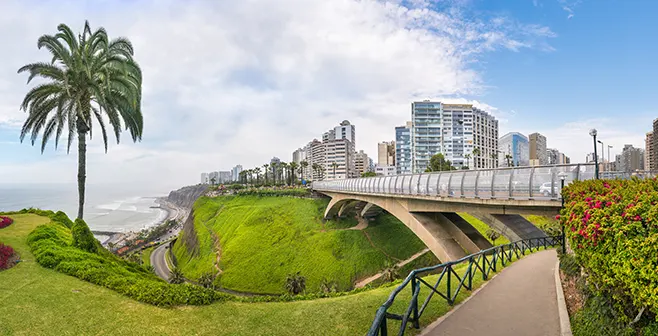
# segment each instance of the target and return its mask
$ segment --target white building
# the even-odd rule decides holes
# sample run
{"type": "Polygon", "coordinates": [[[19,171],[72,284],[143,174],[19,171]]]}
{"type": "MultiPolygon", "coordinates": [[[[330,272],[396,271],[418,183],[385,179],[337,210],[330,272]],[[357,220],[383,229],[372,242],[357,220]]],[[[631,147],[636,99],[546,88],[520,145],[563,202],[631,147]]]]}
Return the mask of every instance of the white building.
{"type": "Polygon", "coordinates": [[[498,166],[497,154],[498,150],[498,122],[492,115],[469,104],[446,104],[439,102],[432,102],[427,100],[422,102],[412,102],[411,152],[411,171],[415,173],[423,172],[428,167],[431,157],[441,152],[447,160],[451,161],[453,166],[458,168],[466,165],[469,160],[475,168],[494,168],[498,166]]]}
{"type": "Polygon", "coordinates": [[[378,150],[377,165],[382,166],[395,166],[396,149],[396,145],[395,141],[385,142],[378,143],[378,150]]]}
{"type": "Polygon", "coordinates": [[[367,172],[371,171],[370,166],[371,159],[368,156],[363,150],[360,150],[359,152],[355,154],[355,167],[356,177],[360,177],[366,172],[367,172]]]}
{"type": "Polygon", "coordinates": [[[235,182],[239,181],[239,176],[243,169],[242,165],[237,165],[231,169],[231,180],[235,182]]]}
{"type": "Polygon", "coordinates": [[[324,159],[325,179],[342,179],[356,177],[355,156],[356,152],[355,147],[355,126],[351,125],[349,121],[345,120],[338,125],[323,134],[323,141],[325,154],[324,159]]]}
{"type": "Polygon", "coordinates": [[[201,173],[201,182],[199,183],[204,184],[209,184],[209,174],[207,173],[201,173]]]}
{"type": "Polygon", "coordinates": [[[529,139],[524,135],[517,132],[510,132],[499,138],[499,167],[507,167],[509,162],[513,166],[529,166],[529,139]],[[511,157],[508,161],[508,156],[511,157]]]}
{"type": "Polygon", "coordinates": [[[376,175],[381,176],[389,176],[396,175],[396,167],[394,166],[381,166],[377,165],[376,167],[375,165],[375,171],[376,175]]]}

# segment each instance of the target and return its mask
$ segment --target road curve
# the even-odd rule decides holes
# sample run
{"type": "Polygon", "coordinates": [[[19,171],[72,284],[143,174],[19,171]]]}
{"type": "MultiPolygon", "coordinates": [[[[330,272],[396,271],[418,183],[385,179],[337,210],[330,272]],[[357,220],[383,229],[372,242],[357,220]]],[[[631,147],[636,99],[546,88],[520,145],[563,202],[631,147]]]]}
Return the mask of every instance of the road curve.
{"type": "Polygon", "coordinates": [[[168,248],[169,244],[168,242],[160,245],[154,250],[150,257],[150,261],[155,270],[156,275],[168,282],[171,271],[167,264],[166,259],[166,255],[168,248]]]}

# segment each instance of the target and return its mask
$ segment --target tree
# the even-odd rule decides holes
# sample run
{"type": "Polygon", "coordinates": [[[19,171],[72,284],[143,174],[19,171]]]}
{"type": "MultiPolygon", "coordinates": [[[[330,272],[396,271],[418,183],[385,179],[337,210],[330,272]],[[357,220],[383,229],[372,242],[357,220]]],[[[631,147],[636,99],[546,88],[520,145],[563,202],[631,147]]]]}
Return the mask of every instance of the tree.
{"type": "Polygon", "coordinates": [[[512,159],[513,159],[512,155],[508,154],[506,154],[505,157],[507,163],[507,167],[511,167],[513,166],[512,163],[512,159]]]}
{"type": "Polygon", "coordinates": [[[486,230],[486,236],[491,240],[493,245],[495,245],[495,241],[501,236],[499,232],[494,229],[490,228],[486,230]]]}
{"type": "Polygon", "coordinates": [[[216,179],[214,176],[211,178],[210,177],[211,184],[214,185],[215,185],[216,179]]]}
{"type": "Polygon", "coordinates": [[[291,175],[290,173],[291,179],[290,177],[291,183],[290,183],[291,185],[295,184],[296,178],[295,173],[297,169],[298,165],[299,164],[293,161],[289,164],[290,170],[291,175]]]}
{"type": "Polygon", "coordinates": [[[185,282],[185,278],[183,274],[181,269],[178,267],[174,267],[169,277],[169,282],[173,284],[181,284],[185,282]]]}
{"type": "Polygon", "coordinates": [[[466,159],[467,160],[466,169],[469,169],[470,165],[470,162],[471,154],[465,154],[464,156],[466,159]]]}
{"type": "Polygon", "coordinates": [[[260,175],[261,171],[260,167],[257,167],[253,169],[253,170],[256,175],[256,183],[259,184],[260,182],[260,175]]]}
{"type": "Polygon", "coordinates": [[[361,177],[373,177],[377,176],[375,172],[365,172],[361,174],[361,177]]]}
{"type": "Polygon", "coordinates": [[[452,165],[451,161],[445,159],[442,153],[437,153],[430,158],[430,163],[426,170],[426,172],[440,171],[444,171],[455,170],[455,169],[452,165]]]}
{"type": "Polygon", "coordinates": [[[269,164],[265,164],[262,166],[264,170],[264,179],[265,184],[268,184],[268,172],[269,164]]]}
{"type": "Polygon", "coordinates": [[[299,271],[298,273],[292,274],[288,274],[285,285],[286,290],[292,295],[296,295],[301,293],[305,290],[306,282],[305,277],[301,276],[299,271]]]}
{"type": "Polygon", "coordinates": [[[481,152],[480,148],[476,148],[478,147],[474,148],[472,152],[474,161],[474,166],[477,170],[478,167],[477,162],[475,159],[479,157],[481,153],[481,152]]]}
{"type": "Polygon", "coordinates": [[[203,287],[206,288],[214,288],[213,282],[215,277],[212,272],[209,272],[202,274],[199,278],[197,282],[203,287]]]}
{"type": "Polygon", "coordinates": [[[288,163],[284,162],[280,162],[279,164],[281,169],[280,170],[281,176],[281,180],[282,184],[287,184],[287,175],[288,163]]]}
{"type": "Polygon", "coordinates": [[[32,146],[43,130],[41,149],[42,154],[49,139],[54,136],[56,149],[61,135],[67,128],[67,154],[77,134],[78,146],[78,218],[82,219],[85,200],[86,166],[86,148],[87,136],[92,137],[93,119],[97,120],[107,153],[107,138],[106,121],[112,128],[118,144],[122,127],[129,131],[134,142],[142,141],[143,119],[141,108],[142,73],[140,67],[133,59],[134,51],[130,40],[120,37],[110,41],[106,32],[102,27],[92,33],[88,22],[85,22],[82,34],[77,37],[67,25],[59,24],[57,35],[43,35],[38,40],[38,49],[45,47],[52,55],[50,63],[41,62],[25,65],[19,69],[18,73],[29,72],[28,85],[36,76],[45,79],[43,83],[32,88],[26,95],[21,105],[21,109],[27,112],[28,116],[22,128],[20,137],[21,143],[29,132],[32,146]]]}
{"type": "Polygon", "coordinates": [[[320,288],[320,292],[323,293],[334,293],[338,292],[338,286],[336,282],[335,281],[331,281],[325,278],[323,278],[319,286],[320,288]]]}
{"type": "Polygon", "coordinates": [[[300,164],[300,175],[303,181],[304,177],[304,172],[307,168],[309,164],[306,160],[302,160],[300,164]]]}
{"type": "Polygon", "coordinates": [[[333,178],[336,179],[336,170],[338,166],[339,165],[335,162],[333,162],[331,166],[332,166],[333,170],[333,178]]]}

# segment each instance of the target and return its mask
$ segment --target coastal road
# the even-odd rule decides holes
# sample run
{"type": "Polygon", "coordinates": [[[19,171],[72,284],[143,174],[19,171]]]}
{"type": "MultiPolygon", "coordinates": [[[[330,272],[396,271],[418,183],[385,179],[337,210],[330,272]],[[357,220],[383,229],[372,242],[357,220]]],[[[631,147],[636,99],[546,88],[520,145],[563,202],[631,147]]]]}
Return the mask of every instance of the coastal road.
{"type": "Polygon", "coordinates": [[[166,259],[166,254],[168,249],[169,243],[163,243],[156,248],[151,255],[150,258],[151,265],[154,267],[156,275],[167,281],[171,272],[167,264],[166,259]]]}

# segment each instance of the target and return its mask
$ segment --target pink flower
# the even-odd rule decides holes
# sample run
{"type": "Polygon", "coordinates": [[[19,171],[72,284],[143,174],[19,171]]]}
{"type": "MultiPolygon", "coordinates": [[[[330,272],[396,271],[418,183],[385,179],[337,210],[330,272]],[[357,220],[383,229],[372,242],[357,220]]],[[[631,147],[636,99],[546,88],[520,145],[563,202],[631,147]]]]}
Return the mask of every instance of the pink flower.
{"type": "Polygon", "coordinates": [[[584,200],[588,202],[592,200],[592,198],[590,197],[588,197],[584,200]]]}
{"type": "Polygon", "coordinates": [[[641,216],[637,215],[635,217],[635,221],[641,221],[642,220],[641,216]]]}
{"type": "Polygon", "coordinates": [[[612,204],[612,202],[608,201],[606,204],[607,207],[610,207],[612,204]]]}
{"type": "Polygon", "coordinates": [[[558,215],[555,216],[555,219],[558,220],[562,217],[558,214],[558,215]]]}

